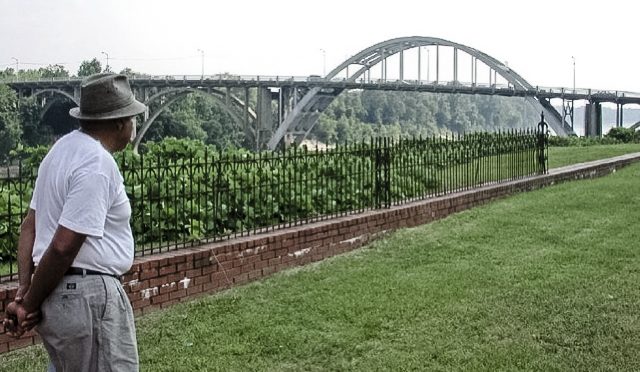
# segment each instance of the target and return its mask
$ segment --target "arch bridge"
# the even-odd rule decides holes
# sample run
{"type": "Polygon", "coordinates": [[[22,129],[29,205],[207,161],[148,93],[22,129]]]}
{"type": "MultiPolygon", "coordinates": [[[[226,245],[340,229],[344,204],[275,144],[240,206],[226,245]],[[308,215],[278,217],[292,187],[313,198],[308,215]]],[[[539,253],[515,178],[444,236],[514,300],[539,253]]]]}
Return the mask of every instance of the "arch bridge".
{"type": "MultiPolygon", "coordinates": [[[[211,76],[130,76],[131,85],[137,98],[154,109],[148,113],[135,141],[136,150],[146,131],[162,111],[188,94],[200,94],[212,97],[235,122],[257,151],[266,148],[274,149],[282,141],[302,141],[316,124],[319,116],[342,91],[353,89],[368,89],[463,94],[476,94],[521,97],[542,112],[556,134],[564,136],[573,134],[573,101],[588,100],[585,128],[585,135],[601,135],[600,103],[609,102],[618,105],[620,126],[622,122],[622,104],[640,104],[640,93],[595,91],[589,89],[543,88],[532,85],[505,64],[474,48],[438,38],[413,36],[388,40],[369,47],[348,58],[324,77],[314,75],[305,77],[215,75],[211,76]],[[551,103],[550,99],[562,99],[562,109],[559,113],[551,103]]],[[[58,78],[33,81],[12,81],[6,82],[22,95],[36,95],[45,110],[50,99],[66,99],[78,104],[81,78],[58,78]]]]}

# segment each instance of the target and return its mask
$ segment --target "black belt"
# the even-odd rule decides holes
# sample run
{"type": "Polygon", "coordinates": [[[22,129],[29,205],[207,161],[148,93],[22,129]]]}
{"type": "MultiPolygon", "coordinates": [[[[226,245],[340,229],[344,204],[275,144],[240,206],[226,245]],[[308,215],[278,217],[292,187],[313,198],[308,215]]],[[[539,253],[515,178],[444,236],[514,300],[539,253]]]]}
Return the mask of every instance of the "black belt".
{"type": "Polygon", "coordinates": [[[70,267],[66,272],[65,275],[104,275],[114,277],[114,278],[119,279],[120,276],[113,274],[105,273],[94,270],[78,268],[74,267],[70,267]]]}

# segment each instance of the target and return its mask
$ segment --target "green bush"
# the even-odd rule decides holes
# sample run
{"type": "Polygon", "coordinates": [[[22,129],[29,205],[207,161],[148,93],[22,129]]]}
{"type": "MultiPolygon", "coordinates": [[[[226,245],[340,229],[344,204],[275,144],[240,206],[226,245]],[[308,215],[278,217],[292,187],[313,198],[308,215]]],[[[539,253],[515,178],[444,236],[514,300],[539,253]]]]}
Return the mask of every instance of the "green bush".
{"type": "Polygon", "coordinates": [[[636,136],[635,129],[620,127],[613,127],[605,136],[605,138],[616,140],[619,143],[631,143],[635,142],[636,136]]]}

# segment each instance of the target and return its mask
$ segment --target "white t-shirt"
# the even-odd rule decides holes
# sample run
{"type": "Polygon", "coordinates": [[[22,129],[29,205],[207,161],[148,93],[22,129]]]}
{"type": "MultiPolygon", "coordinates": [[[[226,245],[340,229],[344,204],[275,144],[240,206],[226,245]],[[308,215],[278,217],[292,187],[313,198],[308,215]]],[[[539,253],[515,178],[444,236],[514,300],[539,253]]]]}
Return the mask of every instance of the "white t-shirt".
{"type": "Polygon", "coordinates": [[[131,214],[131,208],[118,167],[113,157],[98,141],[86,134],[79,131],[73,131],[58,140],[45,157],[40,166],[30,207],[36,211],[36,236],[33,252],[33,261],[36,266],[48,248],[57,228],[61,225],[73,231],[87,235],[87,239],[81,248],[72,266],[117,275],[121,275],[131,268],[134,255],[134,242],[129,222],[131,214]]]}

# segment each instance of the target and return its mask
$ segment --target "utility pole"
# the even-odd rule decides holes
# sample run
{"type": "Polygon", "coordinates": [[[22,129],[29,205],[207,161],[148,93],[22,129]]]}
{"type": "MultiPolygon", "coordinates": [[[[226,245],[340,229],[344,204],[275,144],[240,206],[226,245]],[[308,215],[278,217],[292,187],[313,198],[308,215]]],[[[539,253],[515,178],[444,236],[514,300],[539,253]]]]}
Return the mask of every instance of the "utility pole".
{"type": "Polygon", "coordinates": [[[326,78],[326,53],[324,49],[321,49],[319,50],[323,52],[323,78],[326,78]]]}
{"type": "Polygon", "coordinates": [[[576,57],[572,56],[573,62],[573,93],[575,94],[576,87],[575,80],[576,73],[575,70],[575,58],[576,57]]]}
{"type": "Polygon", "coordinates": [[[100,52],[106,56],[106,64],[104,72],[105,70],[105,72],[109,72],[110,71],[109,60],[109,55],[105,52],[100,52]]]}
{"type": "Polygon", "coordinates": [[[17,58],[13,57],[10,57],[16,61],[16,80],[18,80],[19,76],[19,60],[17,58]]]}
{"type": "Polygon", "coordinates": [[[200,49],[197,50],[201,52],[201,78],[204,78],[204,51],[200,49]]]}

